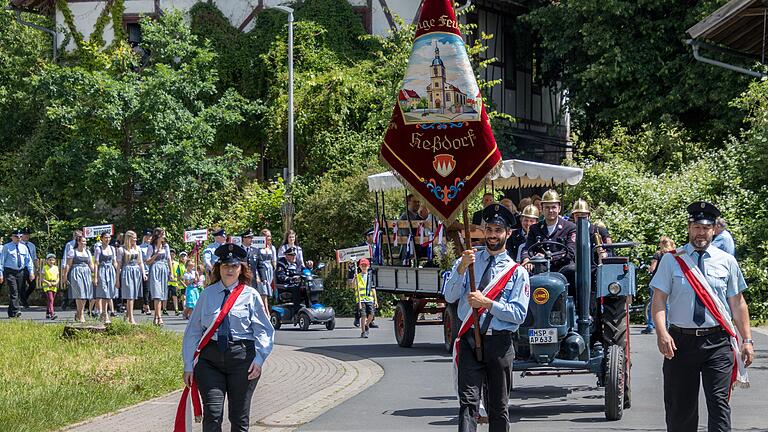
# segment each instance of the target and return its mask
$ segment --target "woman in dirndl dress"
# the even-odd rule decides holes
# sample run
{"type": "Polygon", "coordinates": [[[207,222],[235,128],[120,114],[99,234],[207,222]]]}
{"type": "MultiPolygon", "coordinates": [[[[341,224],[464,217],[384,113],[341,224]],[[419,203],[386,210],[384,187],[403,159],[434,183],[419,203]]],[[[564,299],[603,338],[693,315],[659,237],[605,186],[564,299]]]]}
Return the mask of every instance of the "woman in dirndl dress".
{"type": "Polygon", "coordinates": [[[118,251],[118,263],[120,270],[120,290],[122,298],[126,301],[126,305],[125,320],[135,325],[136,323],[133,313],[135,300],[142,298],[143,292],[143,282],[148,278],[144,268],[144,264],[141,251],[137,244],[137,235],[135,231],[130,230],[125,233],[124,244],[118,251]]]}
{"type": "Polygon", "coordinates": [[[100,239],[101,243],[94,246],[94,260],[97,267],[95,274],[95,282],[94,297],[99,302],[98,307],[101,312],[100,320],[106,324],[110,324],[111,322],[108,310],[110,306],[114,314],[114,305],[112,299],[117,297],[117,264],[115,248],[109,244],[111,240],[111,234],[105,232],[100,239]]]}
{"type": "Polygon", "coordinates": [[[272,237],[271,232],[267,229],[262,229],[261,234],[266,238],[265,246],[259,249],[260,258],[264,265],[264,276],[262,282],[262,286],[259,291],[266,297],[272,297],[274,293],[272,288],[274,279],[277,256],[276,250],[272,242],[272,237]]]}
{"type": "Polygon", "coordinates": [[[87,301],[93,298],[93,265],[91,253],[86,246],[86,237],[80,233],[75,240],[75,247],[68,252],[67,261],[67,273],[64,279],[70,281],[72,296],[76,301],[76,309],[75,320],[79,322],[85,322],[84,311],[85,305],[87,301]]]}
{"type": "Polygon", "coordinates": [[[175,281],[175,277],[170,270],[170,248],[166,241],[165,232],[162,228],[156,228],[153,233],[147,252],[148,259],[145,261],[149,266],[149,286],[150,296],[153,301],[154,311],[154,324],[160,326],[164,324],[161,315],[163,302],[167,300],[168,292],[168,284],[169,280],[175,281]]]}

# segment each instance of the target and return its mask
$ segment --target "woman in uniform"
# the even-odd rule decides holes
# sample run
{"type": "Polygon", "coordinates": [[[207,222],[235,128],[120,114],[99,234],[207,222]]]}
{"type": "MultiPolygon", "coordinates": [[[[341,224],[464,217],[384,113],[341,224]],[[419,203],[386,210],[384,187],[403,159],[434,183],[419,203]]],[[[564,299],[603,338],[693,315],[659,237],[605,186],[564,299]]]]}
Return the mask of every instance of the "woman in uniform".
{"type": "Polygon", "coordinates": [[[271,297],[275,294],[272,289],[274,279],[277,257],[276,249],[272,243],[272,237],[271,233],[268,229],[264,229],[260,232],[265,238],[265,246],[259,250],[260,258],[264,266],[264,276],[262,282],[262,291],[263,299],[266,306],[266,298],[271,297]]]}
{"type": "Polygon", "coordinates": [[[93,299],[93,266],[91,253],[86,246],[86,237],[80,232],[75,239],[75,246],[68,252],[67,261],[67,269],[64,280],[68,280],[71,286],[72,296],[76,301],[76,309],[75,320],[79,322],[85,322],[84,311],[86,301],[93,299]]]}
{"type": "Polygon", "coordinates": [[[147,258],[146,262],[149,266],[149,285],[150,297],[153,301],[154,315],[154,324],[160,326],[164,324],[161,314],[163,302],[167,300],[168,292],[168,282],[175,279],[170,270],[170,248],[166,241],[165,232],[162,228],[156,228],[153,233],[147,252],[147,258]]]}
{"type": "Polygon", "coordinates": [[[214,251],[218,258],[211,275],[212,284],[204,289],[191,316],[183,337],[184,385],[191,387],[193,379],[197,384],[203,402],[203,432],[221,431],[224,399],[229,401],[228,411],[232,431],[248,431],[251,399],[261,373],[263,363],[272,351],[274,339],[274,330],[266,313],[259,294],[254,288],[246,285],[235,300],[233,306],[214,333],[211,339],[201,350],[196,360],[195,352],[206,330],[212,325],[229,296],[239,284],[248,284],[252,277],[245,259],[248,255],[243,248],[234,244],[223,244],[214,251]]]}
{"type": "Polygon", "coordinates": [[[94,297],[99,302],[98,307],[101,312],[100,320],[106,324],[111,323],[108,311],[110,304],[112,312],[114,309],[113,298],[117,297],[117,284],[116,286],[117,264],[116,255],[114,247],[110,245],[111,236],[108,232],[101,235],[101,243],[94,246],[94,260],[97,267],[95,274],[95,282],[94,297]]]}
{"type": "Polygon", "coordinates": [[[137,244],[137,236],[135,232],[130,230],[125,233],[124,242],[118,253],[118,259],[120,278],[120,290],[122,298],[126,301],[126,305],[125,320],[135,325],[136,323],[133,313],[134,304],[135,300],[142,297],[143,281],[147,279],[141,251],[137,244]]]}

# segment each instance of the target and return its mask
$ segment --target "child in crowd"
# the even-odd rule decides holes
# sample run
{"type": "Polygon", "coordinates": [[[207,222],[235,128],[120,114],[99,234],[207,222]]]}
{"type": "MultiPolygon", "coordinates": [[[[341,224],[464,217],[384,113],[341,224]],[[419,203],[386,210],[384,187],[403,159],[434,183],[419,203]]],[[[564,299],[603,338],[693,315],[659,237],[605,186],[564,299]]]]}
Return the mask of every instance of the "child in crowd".
{"type": "Polygon", "coordinates": [[[43,270],[42,291],[43,291],[47,301],[47,308],[46,319],[56,320],[57,316],[54,309],[54,302],[58,284],[59,282],[59,268],[56,264],[56,258],[54,254],[50,253],[46,256],[46,262],[44,265],[43,270]]]}
{"type": "MultiPolygon", "coordinates": [[[[656,272],[659,263],[665,253],[671,252],[676,250],[676,244],[670,237],[662,236],[659,243],[657,251],[653,256],[648,271],[652,280],[656,272]]],[[[649,298],[648,305],[646,308],[646,328],[641,331],[642,334],[649,334],[653,333],[655,329],[651,313],[651,306],[653,299],[654,290],[649,285],[649,298]]]]}
{"type": "Polygon", "coordinates": [[[196,270],[194,261],[188,260],[186,264],[186,271],[182,274],[182,279],[185,289],[184,298],[185,296],[183,316],[184,319],[189,319],[196,304],[199,297],[199,291],[197,287],[198,274],[196,270]]]}

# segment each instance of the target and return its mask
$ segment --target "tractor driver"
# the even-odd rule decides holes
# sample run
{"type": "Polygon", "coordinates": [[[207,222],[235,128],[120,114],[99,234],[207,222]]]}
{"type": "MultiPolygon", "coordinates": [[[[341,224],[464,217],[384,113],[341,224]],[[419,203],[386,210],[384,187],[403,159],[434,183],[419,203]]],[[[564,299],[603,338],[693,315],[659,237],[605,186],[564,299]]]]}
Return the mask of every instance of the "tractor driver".
{"type": "Polygon", "coordinates": [[[284,251],[284,256],[277,260],[276,277],[277,282],[284,285],[284,289],[289,291],[292,295],[292,301],[295,308],[300,309],[302,303],[300,278],[303,268],[297,261],[297,256],[295,248],[289,247],[284,251]]]}
{"type": "Polygon", "coordinates": [[[529,258],[527,252],[530,247],[536,243],[543,241],[555,242],[564,245],[564,249],[545,244],[542,248],[553,253],[553,258],[550,264],[552,269],[561,273],[566,277],[571,288],[575,287],[575,263],[576,237],[576,225],[560,217],[561,205],[559,194],[554,190],[550,189],[543,194],[542,201],[542,210],[544,214],[544,220],[531,226],[528,233],[527,240],[522,252],[523,259],[522,263],[529,271],[533,271],[533,265],[529,263],[529,258]]]}

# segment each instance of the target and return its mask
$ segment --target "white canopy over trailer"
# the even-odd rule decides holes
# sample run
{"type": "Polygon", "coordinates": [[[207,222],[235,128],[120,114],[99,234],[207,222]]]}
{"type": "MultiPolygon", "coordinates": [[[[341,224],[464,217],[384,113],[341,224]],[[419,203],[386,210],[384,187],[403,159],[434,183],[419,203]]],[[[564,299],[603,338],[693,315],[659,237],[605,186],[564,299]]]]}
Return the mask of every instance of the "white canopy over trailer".
{"type": "MultiPolygon", "coordinates": [[[[583,169],[575,167],[570,167],[513,159],[502,161],[502,165],[497,174],[486,179],[493,182],[495,188],[506,189],[549,186],[561,184],[575,185],[579,183],[583,176],[583,169]]],[[[402,184],[391,171],[381,173],[368,176],[369,192],[381,192],[405,189],[402,184]]]]}

